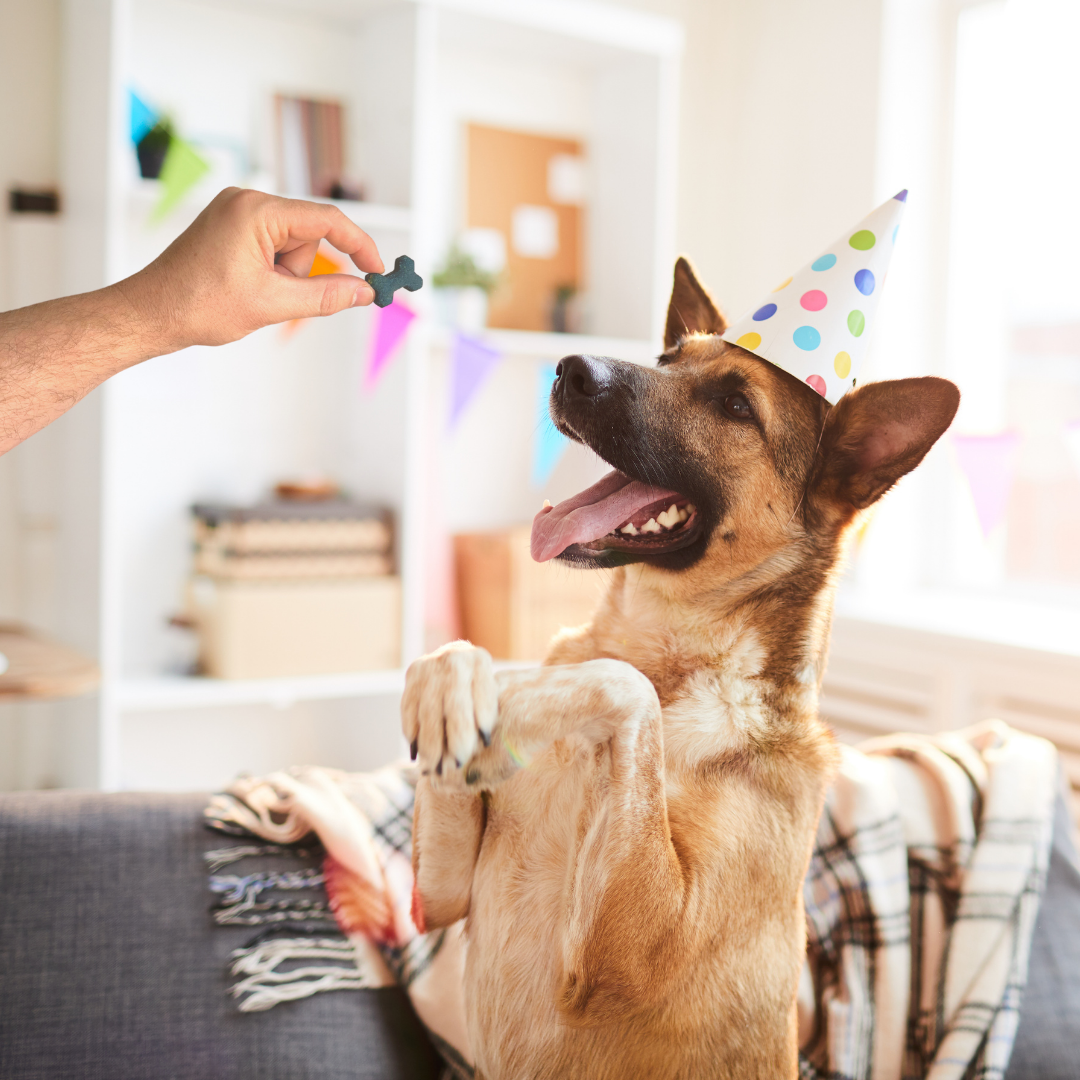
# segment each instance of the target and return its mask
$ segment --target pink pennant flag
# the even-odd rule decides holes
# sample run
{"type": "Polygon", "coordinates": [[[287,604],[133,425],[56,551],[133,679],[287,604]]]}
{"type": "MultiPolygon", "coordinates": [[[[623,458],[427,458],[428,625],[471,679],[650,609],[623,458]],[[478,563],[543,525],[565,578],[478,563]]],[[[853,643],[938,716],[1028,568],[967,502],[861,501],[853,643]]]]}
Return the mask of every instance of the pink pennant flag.
{"type": "Polygon", "coordinates": [[[401,343],[411,323],[416,316],[414,312],[395,299],[388,307],[373,309],[372,344],[364,383],[365,389],[369,392],[374,389],[387,365],[401,343]]]}
{"type": "Polygon", "coordinates": [[[1020,436],[1015,432],[1008,431],[993,435],[954,435],[952,440],[960,467],[966,477],[974,502],[981,530],[985,538],[1005,517],[1014,477],[1015,458],[1020,436]]]}
{"type": "Polygon", "coordinates": [[[502,357],[501,353],[476,339],[457,332],[451,350],[451,402],[448,425],[451,431],[455,428],[465,408],[502,357]]]}

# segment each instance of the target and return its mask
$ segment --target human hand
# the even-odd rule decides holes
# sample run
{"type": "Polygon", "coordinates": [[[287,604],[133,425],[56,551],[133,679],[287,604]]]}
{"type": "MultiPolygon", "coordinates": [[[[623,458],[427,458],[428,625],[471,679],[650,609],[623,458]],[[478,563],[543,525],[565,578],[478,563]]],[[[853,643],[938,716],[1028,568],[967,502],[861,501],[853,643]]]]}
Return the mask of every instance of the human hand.
{"type": "Polygon", "coordinates": [[[264,326],[293,319],[334,314],[349,307],[371,304],[375,294],[362,278],[345,273],[308,277],[322,238],[342,252],[363,272],[381,272],[385,269],[373,240],[333,205],[281,198],[248,189],[228,188],[222,191],[186,230],[152,264],[115,286],[133,310],[137,330],[151,338],[145,355],[159,355],[192,345],[218,345],[234,341],[264,326]]]}

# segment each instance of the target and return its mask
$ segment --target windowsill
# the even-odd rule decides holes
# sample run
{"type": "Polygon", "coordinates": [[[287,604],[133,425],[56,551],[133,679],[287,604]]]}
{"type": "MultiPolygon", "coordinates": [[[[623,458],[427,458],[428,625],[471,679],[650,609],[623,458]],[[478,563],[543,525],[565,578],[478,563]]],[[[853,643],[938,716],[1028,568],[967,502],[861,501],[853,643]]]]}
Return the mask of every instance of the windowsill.
{"type": "Polygon", "coordinates": [[[838,592],[835,610],[836,616],[972,640],[1005,645],[1065,656],[1080,656],[1080,608],[961,590],[922,588],[899,593],[874,592],[843,584],[838,592]]]}

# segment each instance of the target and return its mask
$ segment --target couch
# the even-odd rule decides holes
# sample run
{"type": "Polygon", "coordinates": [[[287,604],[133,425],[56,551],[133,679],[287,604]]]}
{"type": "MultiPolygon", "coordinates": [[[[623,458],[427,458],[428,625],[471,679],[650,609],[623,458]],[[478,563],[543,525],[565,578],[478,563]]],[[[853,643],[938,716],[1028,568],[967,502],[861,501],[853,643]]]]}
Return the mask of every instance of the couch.
{"type": "MultiPolygon", "coordinates": [[[[321,994],[258,1013],[240,1013],[228,994],[227,955],[251,937],[251,929],[217,927],[208,914],[211,901],[202,852],[229,843],[200,824],[205,795],[47,793],[0,795],[0,1077],[4,1080],[335,1080],[427,1080],[441,1075],[440,1063],[405,995],[396,989],[354,990],[321,994]]],[[[1060,799],[1049,881],[1033,943],[1031,974],[1008,1080],[1074,1080],[1080,1076],[1080,877],[1064,802],[1060,799]]]]}

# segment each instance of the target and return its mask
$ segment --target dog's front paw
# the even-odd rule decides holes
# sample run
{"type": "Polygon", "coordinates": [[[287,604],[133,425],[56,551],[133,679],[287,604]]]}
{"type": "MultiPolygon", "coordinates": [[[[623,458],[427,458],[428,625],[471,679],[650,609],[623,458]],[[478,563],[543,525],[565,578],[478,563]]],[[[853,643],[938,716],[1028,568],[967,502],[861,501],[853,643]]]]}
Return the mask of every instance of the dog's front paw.
{"type": "Polygon", "coordinates": [[[478,752],[489,746],[498,711],[498,693],[490,653],[460,640],[447,645],[413,663],[407,671],[402,704],[402,725],[414,759],[418,758],[422,769],[437,784],[469,786],[468,766],[478,752]]]}

